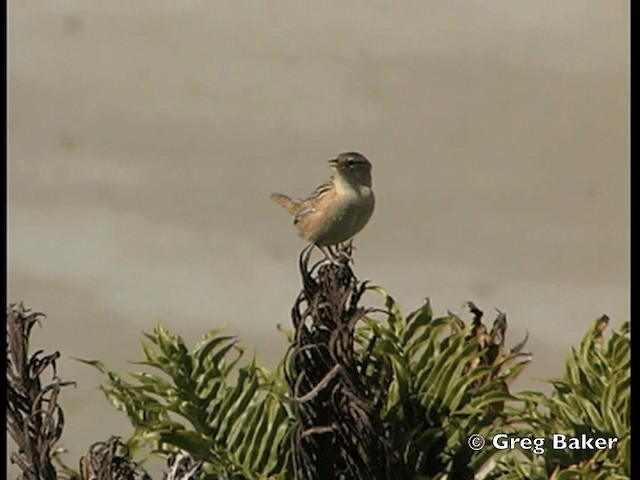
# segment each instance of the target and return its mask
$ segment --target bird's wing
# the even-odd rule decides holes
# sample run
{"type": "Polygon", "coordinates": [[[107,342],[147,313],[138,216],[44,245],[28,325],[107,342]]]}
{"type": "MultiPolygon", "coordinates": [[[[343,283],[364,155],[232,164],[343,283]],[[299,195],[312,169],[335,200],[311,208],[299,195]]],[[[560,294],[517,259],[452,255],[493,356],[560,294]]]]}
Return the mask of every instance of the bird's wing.
{"type": "Polygon", "coordinates": [[[295,215],[294,224],[298,222],[301,218],[310,213],[315,211],[315,206],[320,198],[333,190],[333,176],[319,186],[305,199],[299,203],[299,208],[295,215]]]}
{"type": "Polygon", "coordinates": [[[333,176],[326,181],[315,189],[308,198],[307,200],[318,198],[322,197],[326,193],[332,190],[334,181],[333,176]]]}

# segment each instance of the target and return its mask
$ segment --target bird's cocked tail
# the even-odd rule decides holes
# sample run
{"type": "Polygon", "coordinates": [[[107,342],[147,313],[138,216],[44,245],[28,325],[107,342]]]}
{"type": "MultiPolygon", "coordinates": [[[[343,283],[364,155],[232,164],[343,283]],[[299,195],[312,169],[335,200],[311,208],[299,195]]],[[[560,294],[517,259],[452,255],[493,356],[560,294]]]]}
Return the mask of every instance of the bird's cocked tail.
{"type": "Polygon", "coordinates": [[[299,202],[292,199],[286,195],[277,193],[273,193],[270,197],[273,201],[285,209],[291,214],[294,215],[298,212],[299,208],[299,202]]]}

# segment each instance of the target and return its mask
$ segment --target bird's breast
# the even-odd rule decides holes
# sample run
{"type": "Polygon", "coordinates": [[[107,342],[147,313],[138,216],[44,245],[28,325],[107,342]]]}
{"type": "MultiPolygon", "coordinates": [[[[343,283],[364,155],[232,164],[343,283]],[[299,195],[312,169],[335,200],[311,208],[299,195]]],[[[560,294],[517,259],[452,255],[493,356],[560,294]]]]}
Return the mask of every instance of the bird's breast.
{"type": "Polygon", "coordinates": [[[367,187],[359,192],[351,192],[342,195],[341,201],[336,202],[333,214],[334,221],[341,229],[356,233],[362,229],[368,221],[373,211],[375,199],[372,190],[367,187]]]}

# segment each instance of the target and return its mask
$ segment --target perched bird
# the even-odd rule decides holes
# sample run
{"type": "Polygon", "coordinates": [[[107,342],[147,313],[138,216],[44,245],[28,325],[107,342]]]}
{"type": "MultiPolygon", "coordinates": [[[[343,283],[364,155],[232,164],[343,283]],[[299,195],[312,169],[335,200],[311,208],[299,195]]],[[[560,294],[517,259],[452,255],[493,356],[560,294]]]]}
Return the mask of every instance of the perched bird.
{"type": "Polygon", "coordinates": [[[372,189],[371,164],[362,154],[355,152],[344,152],[328,162],[335,173],[330,179],[321,185],[307,199],[295,200],[285,195],[277,193],[272,194],[271,198],[294,216],[294,223],[301,237],[319,247],[329,247],[348,240],[358,233],[367,223],[373,212],[375,200],[372,189]]]}

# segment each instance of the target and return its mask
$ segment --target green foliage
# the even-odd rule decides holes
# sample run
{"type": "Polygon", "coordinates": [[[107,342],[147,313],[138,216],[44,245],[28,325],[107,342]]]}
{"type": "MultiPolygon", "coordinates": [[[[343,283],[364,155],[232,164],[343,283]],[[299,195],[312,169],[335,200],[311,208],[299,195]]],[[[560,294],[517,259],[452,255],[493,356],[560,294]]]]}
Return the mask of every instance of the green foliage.
{"type": "Polygon", "coordinates": [[[452,314],[434,319],[429,300],[421,307],[404,317],[393,298],[377,286],[371,288],[383,296],[388,314],[386,322],[367,321],[359,332],[361,345],[366,345],[373,336],[378,340],[371,356],[391,364],[393,375],[383,419],[389,426],[396,450],[401,453],[401,460],[396,469],[396,478],[471,478],[496,452],[486,449],[475,452],[468,447],[467,440],[471,434],[481,434],[486,437],[495,431],[504,430],[511,420],[503,411],[503,403],[514,399],[507,388],[529,361],[520,359],[516,353],[501,353],[492,358],[487,357],[489,346],[484,335],[477,335],[480,325],[476,322],[468,326],[458,317],[452,314]]]}
{"type": "MultiPolygon", "coordinates": [[[[481,311],[468,326],[454,314],[435,318],[429,302],[404,317],[394,299],[378,287],[369,287],[383,296],[387,316],[380,321],[365,317],[355,333],[355,352],[368,366],[363,375],[392,379],[381,387],[376,397],[382,401],[381,418],[396,456],[392,470],[395,479],[469,479],[484,469],[486,478],[628,478],[630,457],[629,326],[625,325],[605,343],[602,336],[606,320],[597,322],[567,361],[564,377],[550,380],[555,390],[550,397],[538,392],[510,393],[509,386],[530,360],[521,356],[518,348],[508,351],[503,348],[506,320],[499,314],[490,332],[480,323],[481,311]],[[553,433],[619,438],[617,449],[592,452],[575,450],[557,451],[546,448],[544,455],[514,455],[488,447],[474,452],[466,442],[471,433],[490,438],[498,431],[526,437],[550,438],[553,433]]],[[[102,389],[113,405],[126,412],[135,430],[127,444],[133,450],[145,445],[163,455],[183,451],[203,464],[199,478],[268,479],[292,479],[290,448],[295,415],[282,366],[272,373],[259,366],[255,360],[241,366],[242,351],[232,337],[211,331],[190,352],[182,340],[158,325],[143,346],[145,360],[139,364],[151,371],[132,373],[127,381],[97,361],[84,361],[108,376],[102,389]]]]}
{"type": "Polygon", "coordinates": [[[114,407],[126,412],[136,431],[126,443],[132,450],[148,444],[157,452],[167,454],[183,451],[202,463],[203,478],[251,479],[258,478],[283,478],[288,462],[287,444],[290,427],[289,416],[282,400],[285,387],[280,371],[274,374],[258,366],[255,360],[244,366],[238,366],[243,353],[232,337],[220,335],[217,331],[209,332],[190,353],[180,337],[172,335],[159,324],[151,335],[145,334],[150,343],[143,343],[145,360],[138,363],[149,368],[156,373],[140,372],[129,374],[134,381],[128,381],[108,369],[99,361],[84,361],[108,376],[108,381],[101,388],[114,407]],[[230,381],[231,375],[236,375],[235,383],[230,381]]]}
{"type": "Polygon", "coordinates": [[[553,393],[549,396],[533,391],[519,393],[516,398],[524,404],[514,412],[519,417],[521,426],[517,435],[548,439],[544,453],[538,456],[527,452],[526,458],[505,457],[495,469],[491,478],[517,479],[522,478],[541,479],[552,478],[556,479],[575,478],[603,479],[630,478],[630,356],[629,323],[625,323],[605,342],[603,334],[608,322],[608,317],[602,317],[594,322],[577,349],[573,349],[566,363],[564,376],[547,380],[553,387],[553,393]],[[601,450],[551,449],[550,440],[555,432],[569,437],[612,438],[618,438],[615,448],[601,450]]]}

